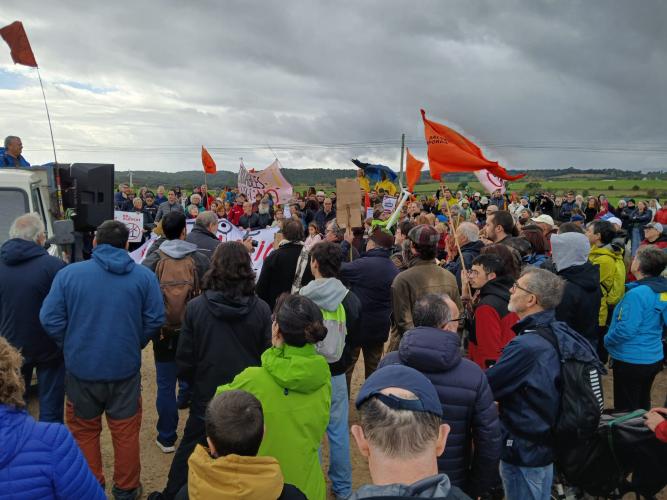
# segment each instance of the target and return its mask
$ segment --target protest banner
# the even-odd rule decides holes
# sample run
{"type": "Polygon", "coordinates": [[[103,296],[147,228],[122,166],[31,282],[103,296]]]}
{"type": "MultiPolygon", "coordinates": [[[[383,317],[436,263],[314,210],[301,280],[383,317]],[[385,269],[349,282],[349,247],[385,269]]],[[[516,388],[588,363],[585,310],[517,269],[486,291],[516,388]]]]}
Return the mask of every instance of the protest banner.
{"type": "Polygon", "coordinates": [[[336,179],[337,202],[336,209],[336,220],[339,226],[344,228],[361,227],[361,189],[359,184],[356,179],[336,179]]]}
{"type": "Polygon", "coordinates": [[[287,204],[292,197],[293,191],[292,187],[282,174],[277,159],[270,166],[263,170],[258,172],[249,172],[242,163],[239,170],[238,179],[238,186],[239,192],[245,195],[250,201],[254,201],[257,194],[263,194],[267,193],[271,194],[275,203],[282,204],[287,204]]]}
{"type": "MultiPolygon", "coordinates": [[[[216,237],[222,242],[231,241],[242,241],[247,232],[249,238],[257,242],[251,257],[253,267],[257,276],[258,277],[265,259],[273,250],[275,246],[275,236],[279,231],[279,227],[252,230],[248,231],[232,224],[227,219],[219,219],[216,237]]],[[[150,239],[142,246],[129,254],[136,263],[140,264],[145,257],[148,250],[157,238],[153,233],[150,239]]],[[[194,225],[195,220],[188,220],[186,223],[186,230],[189,235],[194,225]]]]}
{"type": "Polygon", "coordinates": [[[385,196],[382,201],[383,210],[386,212],[393,212],[397,202],[397,198],[393,197],[385,196]]]}
{"type": "Polygon", "coordinates": [[[475,175],[484,188],[488,193],[492,194],[495,190],[500,189],[502,195],[506,190],[506,184],[504,180],[496,176],[484,168],[483,170],[474,171],[475,175]]]}
{"type": "Polygon", "coordinates": [[[128,242],[133,243],[137,243],[142,241],[143,231],[143,220],[144,216],[143,213],[132,212],[114,211],[114,220],[119,221],[125,224],[130,234],[128,242]]]}

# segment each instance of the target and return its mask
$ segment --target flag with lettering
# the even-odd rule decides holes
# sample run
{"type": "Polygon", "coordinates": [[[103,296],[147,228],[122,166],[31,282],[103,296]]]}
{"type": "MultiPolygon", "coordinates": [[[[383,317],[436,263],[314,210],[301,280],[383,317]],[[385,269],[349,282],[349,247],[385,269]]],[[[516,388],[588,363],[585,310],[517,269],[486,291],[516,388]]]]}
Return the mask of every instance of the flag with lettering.
{"type": "Polygon", "coordinates": [[[0,29],[0,35],[8,45],[10,49],[12,59],[14,63],[37,68],[38,66],[23,25],[20,21],[16,21],[0,29]]]}
{"type": "Polygon", "coordinates": [[[431,177],[440,181],[442,174],[457,172],[470,172],[485,169],[499,178],[510,181],[522,178],[525,174],[512,176],[501,166],[496,162],[486,159],[478,146],[454,130],[444,125],[426,119],[424,110],[421,110],[424,126],[425,137],[427,144],[427,152],[431,177]]]}

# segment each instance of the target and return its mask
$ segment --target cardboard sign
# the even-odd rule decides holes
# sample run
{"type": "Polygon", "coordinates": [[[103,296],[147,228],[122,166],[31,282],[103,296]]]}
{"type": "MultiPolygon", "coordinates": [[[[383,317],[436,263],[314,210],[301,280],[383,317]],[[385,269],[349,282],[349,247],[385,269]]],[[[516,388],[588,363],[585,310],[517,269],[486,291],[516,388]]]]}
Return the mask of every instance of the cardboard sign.
{"type": "Polygon", "coordinates": [[[142,241],[143,233],[143,228],[144,214],[140,213],[132,212],[114,211],[114,220],[119,221],[125,224],[130,234],[128,241],[132,243],[139,243],[142,241]]]}
{"type": "Polygon", "coordinates": [[[336,220],[339,226],[345,228],[362,227],[361,212],[361,189],[356,179],[336,179],[336,186],[337,199],[336,210],[336,220]]]}

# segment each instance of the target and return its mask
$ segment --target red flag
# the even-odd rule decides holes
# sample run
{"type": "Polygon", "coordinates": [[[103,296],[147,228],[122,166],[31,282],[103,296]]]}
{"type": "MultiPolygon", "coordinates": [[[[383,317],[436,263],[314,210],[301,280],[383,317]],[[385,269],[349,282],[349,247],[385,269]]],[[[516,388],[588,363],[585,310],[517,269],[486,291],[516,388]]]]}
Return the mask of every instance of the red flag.
{"type": "Polygon", "coordinates": [[[424,110],[421,110],[425,131],[425,137],[428,149],[429,166],[432,178],[440,180],[442,174],[450,172],[465,172],[486,169],[494,175],[505,180],[512,181],[522,178],[525,174],[512,176],[502,167],[497,162],[493,162],[485,158],[480,148],[457,132],[444,125],[426,119],[424,110]]]}
{"type": "Polygon", "coordinates": [[[421,175],[421,171],[424,165],[424,162],[417,159],[411,154],[408,148],[406,148],[407,153],[406,170],[406,177],[409,191],[414,193],[414,188],[421,175]]]}
{"type": "Polygon", "coordinates": [[[0,29],[0,35],[10,47],[12,60],[16,64],[20,64],[32,67],[38,67],[37,63],[29,42],[27,35],[21,22],[16,20],[15,22],[0,29]]]}
{"type": "Polygon", "coordinates": [[[215,174],[217,170],[216,164],[212,157],[202,144],[202,149],[201,154],[203,167],[206,174],[215,174]]]}

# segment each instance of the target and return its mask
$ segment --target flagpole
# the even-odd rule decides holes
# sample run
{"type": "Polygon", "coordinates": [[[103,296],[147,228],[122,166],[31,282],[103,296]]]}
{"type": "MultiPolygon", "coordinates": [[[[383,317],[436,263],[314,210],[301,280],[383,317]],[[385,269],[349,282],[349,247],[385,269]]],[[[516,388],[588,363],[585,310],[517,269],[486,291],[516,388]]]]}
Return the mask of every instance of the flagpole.
{"type": "Polygon", "coordinates": [[[402,134],[401,143],[400,168],[399,175],[399,187],[402,192],[403,189],[403,185],[402,180],[404,168],[404,159],[405,139],[405,135],[404,133],[402,134]]]}
{"type": "MultiPolygon", "coordinates": [[[[446,187],[444,183],[441,178],[440,190],[444,200],[444,203],[446,207],[449,220],[449,224],[455,243],[456,247],[458,251],[461,264],[461,273],[467,273],[467,271],[463,257],[460,244],[456,233],[456,229],[454,225],[449,203],[447,199],[444,198],[444,191],[446,187]]],[[[466,278],[465,283],[466,290],[469,297],[471,296],[470,286],[468,281],[466,278]]],[[[463,279],[461,283],[464,283],[463,279]]]]}
{"type": "Polygon", "coordinates": [[[36,68],[45,106],[45,107],[52,145],[55,166],[54,171],[56,186],[56,198],[58,207],[59,217],[64,216],[64,208],[62,194],[61,183],[54,137],[52,125],[44,87],[38,65],[36,68]]]}

